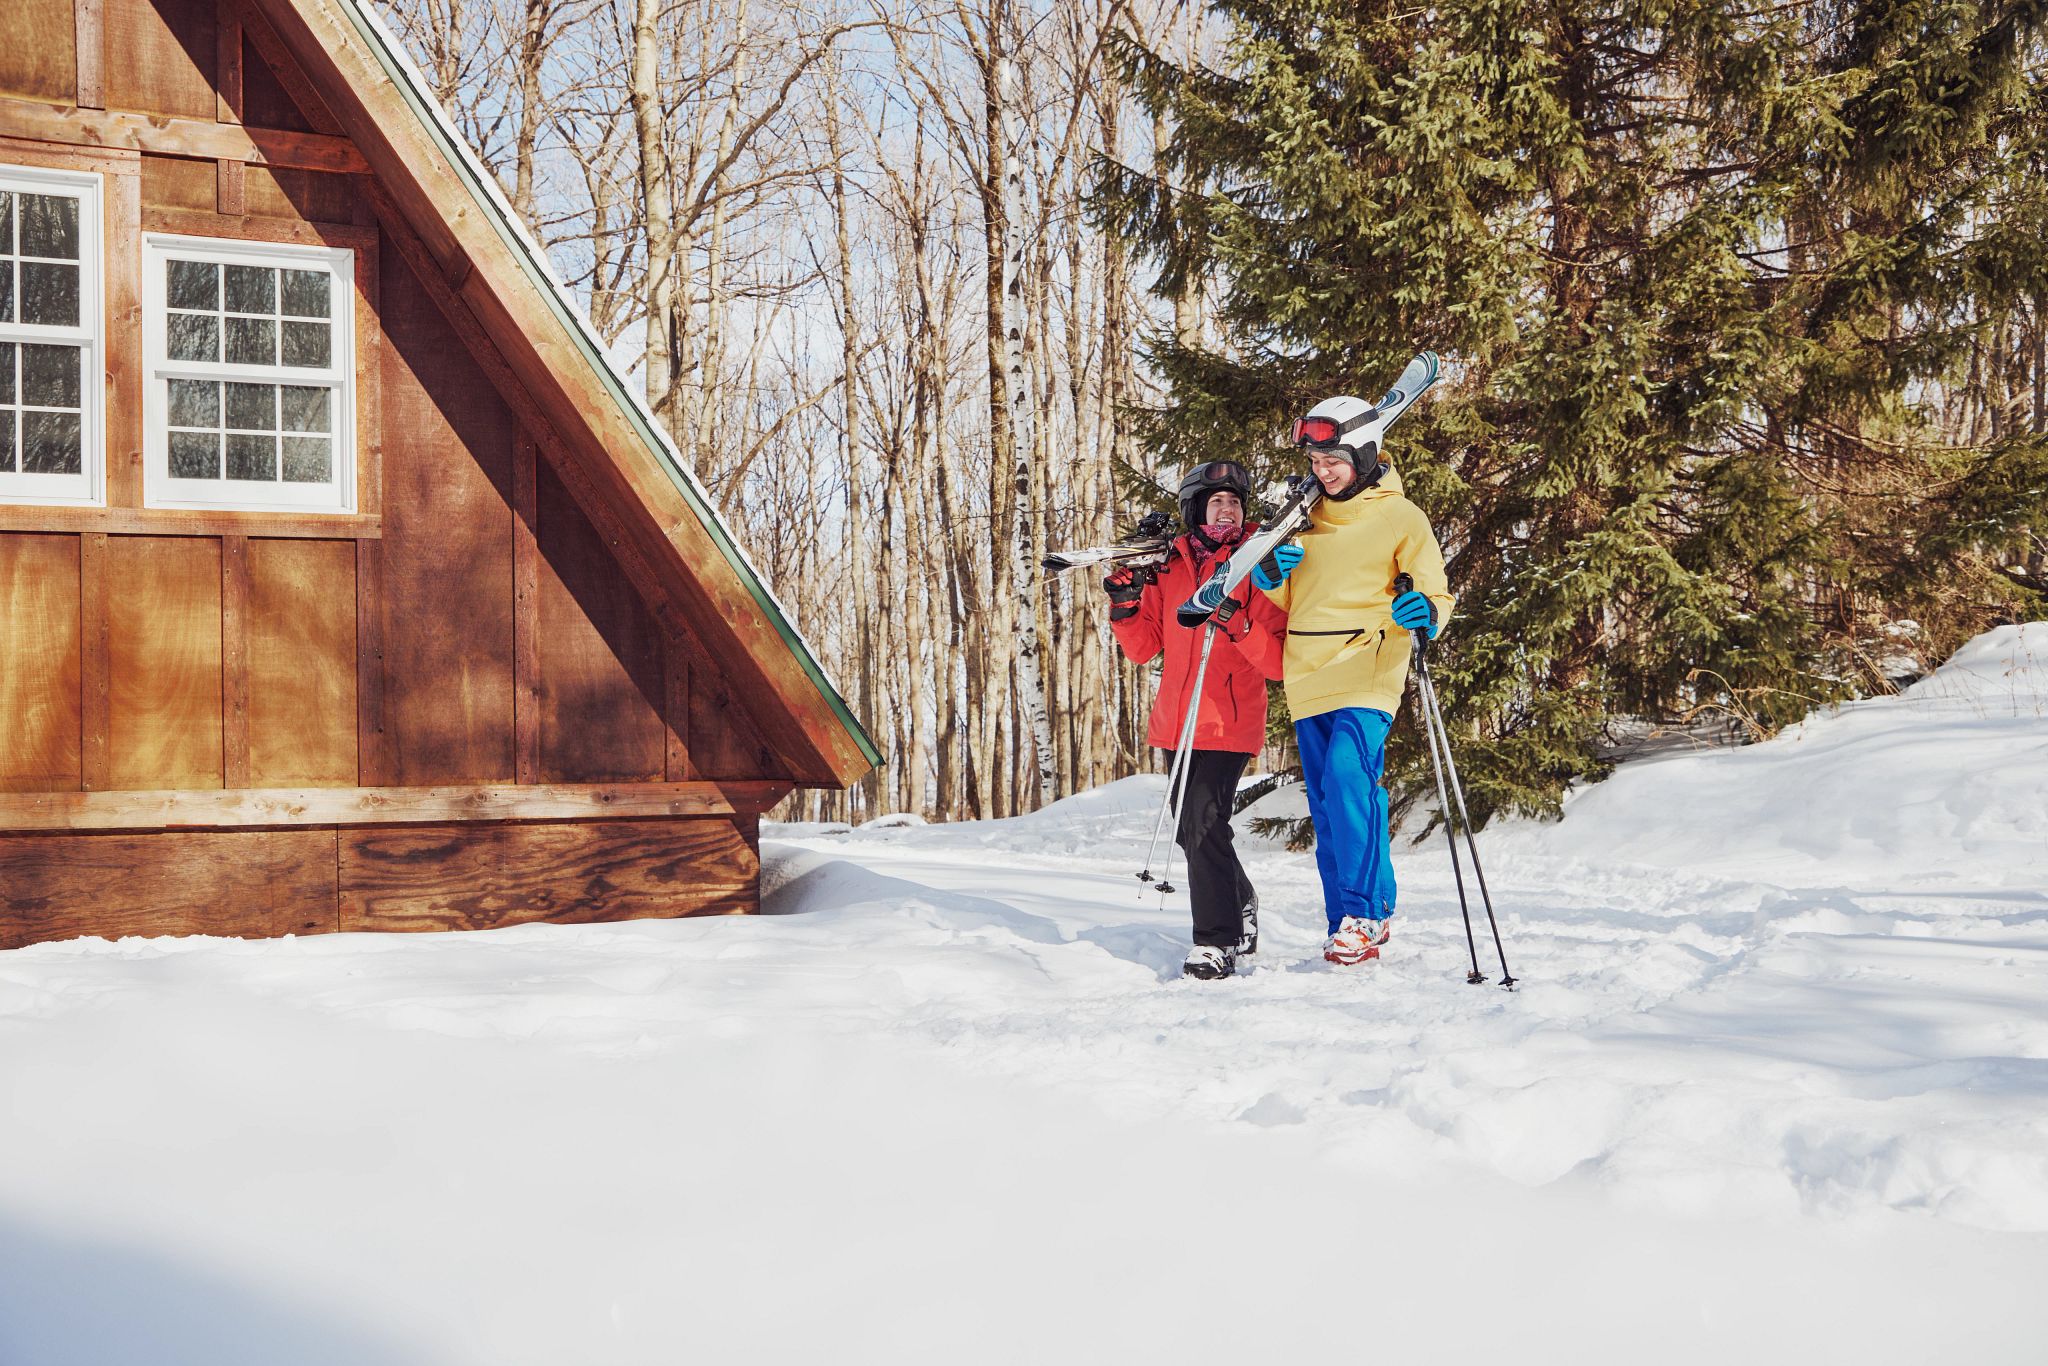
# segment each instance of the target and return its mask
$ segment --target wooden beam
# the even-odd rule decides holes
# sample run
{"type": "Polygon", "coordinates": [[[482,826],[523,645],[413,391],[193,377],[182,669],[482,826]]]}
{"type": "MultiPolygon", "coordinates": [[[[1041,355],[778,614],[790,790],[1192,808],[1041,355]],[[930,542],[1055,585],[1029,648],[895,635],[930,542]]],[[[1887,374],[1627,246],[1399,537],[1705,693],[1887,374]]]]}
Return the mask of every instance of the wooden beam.
{"type": "Polygon", "coordinates": [[[664,630],[664,713],[665,775],[671,782],[699,777],[690,753],[691,673],[689,641],[675,632],[664,630]]]}
{"type": "Polygon", "coordinates": [[[236,160],[223,159],[216,161],[216,201],[218,214],[225,217],[240,218],[246,215],[245,163],[236,160]]]}
{"type": "Polygon", "coordinates": [[[270,67],[272,74],[302,114],[318,132],[339,135],[343,131],[324,101],[305,76],[294,56],[279,38],[266,16],[246,0],[224,0],[226,10],[231,11],[259,57],[270,67]]]}
{"type": "Polygon", "coordinates": [[[359,541],[356,546],[357,690],[358,712],[358,783],[367,789],[387,783],[391,774],[384,709],[385,697],[382,591],[383,566],[381,541],[359,541]]]}
{"type": "Polygon", "coordinates": [[[81,781],[86,790],[107,788],[111,770],[109,743],[111,714],[109,626],[108,621],[108,538],[105,534],[87,533],[81,536],[81,781]]]}
{"type": "MultiPolygon", "coordinates": [[[[107,323],[106,348],[105,443],[107,508],[90,510],[104,517],[120,510],[139,509],[144,500],[144,356],[141,292],[141,176],[125,175],[105,179],[106,244],[105,305],[107,323]]],[[[96,531],[113,530],[104,520],[91,524],[96,531]]]]}
{"type": "Polygon", "coordinates": [[[378,244],[376,230],[364,230],[356,225],[293,220],[247,215],[225,217],[218,214],[184,209],[146,208],[142,212],[142,226],[146,231],[350,249],[360,256],[375,254],[378,244]]]}
{"type": "Polygon", "coordinates": [[[8,99],[0,101],[0,134],[42,142],[165,154],[208,160],[233,160],[249,164],[348,173],[368,171],[369,165],[350,140],[329,135],[265,129],[248,129],[236,124],[116,112],[8,99]]]}
{"type": "Polygon", "coordinates": [[[540,776],[540,662],[538,609],[539,595],[539,554],[537,546],[539,449],[532,435],[522,426],[515,435],[512,474],[513,495],[515,667],[514,671],[515,771],[519,783],[538,783],[540,776]]]}
{"type": "Polygon", "coordinates": [[[0,832],[69,832],[598,820],[757,815],[785,797],[793,786],[786,781],[672,783],[523,785],[503,784],[478,786],[0,793],[0,832]]]}
{"type": "Polygon", "coordinates": [[[230,535],[221,538],[222,662],[222,737],[224,785],[228,788],[246,788],[250,781],[248,630],[249,581],[248,536],[230,535]]]}
{"type": "Polygon", "coordinates": [[[216,60],[217,122],[239,124],[243,123],[243,59],[242,26],[238,10],[231,0],[218,0],[216,34],[216,60]]]}
{"type": "MultiPolygon", "coordinates": [[[[211,536],[245,534],[267,537],[354,540],[375,540],[382,536],[381,517],[370,516],[141,508],[136,506],[96,508],[29,505],[0,505],[0,532],[64,532],[108,535],[211,536]]],[[[126,440],[121,448],[110,451],[110,479],[114,496],[141,500],[139,469],[125,453],[126,440]],[[134,470],[134,478],[124,476],[123,470],[134,470]]],[[[133,423],[112,420],[111,427],[140,426],[138,397],[133,423]]]]}
{"type": "Polygon", "coordinates": [[[74,0],[76,47],[76,104],[82,108],[103,109],[105,103],[104,48],[104,0],[74,0]]]}

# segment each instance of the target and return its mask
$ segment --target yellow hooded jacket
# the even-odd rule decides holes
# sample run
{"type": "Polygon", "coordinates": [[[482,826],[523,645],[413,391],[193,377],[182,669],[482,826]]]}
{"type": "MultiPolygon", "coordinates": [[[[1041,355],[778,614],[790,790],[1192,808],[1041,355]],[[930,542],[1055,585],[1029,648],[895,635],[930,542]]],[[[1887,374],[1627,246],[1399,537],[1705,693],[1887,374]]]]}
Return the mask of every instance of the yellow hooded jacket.
{"type": "Polygon", "coordinates": [[[1284,686],[1291,713],[1297,719],[1349,707],[1374,708],[1394,715],[1401,699],[1412,650],[1412,633],[1394,624],[1391,615],[1395,576],[1405,572],[1436,607],[1438,637],[1450,620],[1454,600],[1449,591],[1443,555],[1425,514],[1404,496],[1398,475],[1390,469],[1379,484],[1346,501],[1319,500],[1311,511],[1311,525],[1298,538],[1306,554],[1287,580],[1265,594],[1288,614],[1284,654],[1284,686]]]}

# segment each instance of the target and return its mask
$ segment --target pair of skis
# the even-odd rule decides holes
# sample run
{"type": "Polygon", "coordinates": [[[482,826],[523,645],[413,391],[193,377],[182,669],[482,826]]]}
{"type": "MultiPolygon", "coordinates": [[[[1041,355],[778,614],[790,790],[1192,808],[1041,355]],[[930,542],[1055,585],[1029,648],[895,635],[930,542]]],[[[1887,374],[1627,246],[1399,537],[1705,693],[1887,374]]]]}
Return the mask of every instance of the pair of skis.
{"type": "MultiPolygon", "coordinates": [[[[1152,884],[1151,862],[1169,814],[1178,833],[1187,782],[1188,762],[1208,661],[1220,623],[1218,612],[1263,559],[1309,524],[1310,513],[1324,492],[1314,478],[1299,474],[1292,479],[1289,493],[1269,521],[1235,550],[1176,612],[1177,623],[1188,629],[1204,628],[1204,638],[1197,671],[1169,776],[1169,785],[1139,879],[1152,884]]],[[[1385,433],[1441,375],[1441,363],[1435,352],[1423,351],[1414,357],[1374,408],[1356,448],[1378,453],[1385,433]]],[[[1170,881],[1173,845],[1169,843],[1165,876],[1158,880],[1162,893],[1174,890],[1170,881]]]]}

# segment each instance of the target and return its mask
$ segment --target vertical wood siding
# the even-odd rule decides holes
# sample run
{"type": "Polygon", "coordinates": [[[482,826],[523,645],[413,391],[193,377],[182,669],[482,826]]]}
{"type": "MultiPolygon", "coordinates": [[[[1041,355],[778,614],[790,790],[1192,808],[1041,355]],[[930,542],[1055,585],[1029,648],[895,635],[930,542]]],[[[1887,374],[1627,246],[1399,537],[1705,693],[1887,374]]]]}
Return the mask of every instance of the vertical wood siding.
{"type": "Polygon", "coordinates": [[[512,423],[499,400],[400,256],[387,250],[381,263],[384,343],[381,390],[384,429],[385,535],[382,547],[386,708],[398,784],[513,781],[512,423]]]}
{"type": "Polygon", "coordinates": [[[108,538],[106,582],[109,697],[109,786],[118,789],[202,788],[223,786],[222,723],[222,561],[220,540],[205,538],[116,536],[108,538]]]}
{"type": "Polygon", "coordinates": [[[256,787],[351,786],[357,781],[357,733],[356,547],[341,541],[251,539],[248,550],[247,675],[250,785],[256,787]]]}
{"type": "Polygon", "coordinates": [[[0,791],[78,789],[81,779],[82,717],[81,713],[80,538],[72,535],[0,534],[0,791]]]}

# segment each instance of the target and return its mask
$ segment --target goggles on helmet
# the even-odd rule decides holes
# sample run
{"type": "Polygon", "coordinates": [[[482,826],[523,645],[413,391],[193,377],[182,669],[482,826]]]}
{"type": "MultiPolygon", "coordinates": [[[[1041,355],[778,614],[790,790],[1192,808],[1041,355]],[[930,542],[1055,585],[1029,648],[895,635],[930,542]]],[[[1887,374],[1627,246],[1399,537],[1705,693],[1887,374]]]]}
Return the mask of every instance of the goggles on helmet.
{"type": "Polygon", "coordinates": [[[1335,419],[1325,417],[1300,418],[1294,423],[1293,440],[1295,445],[1325,447],[1335,444],[1339,435],[1339,425],[1335,419]]]}

